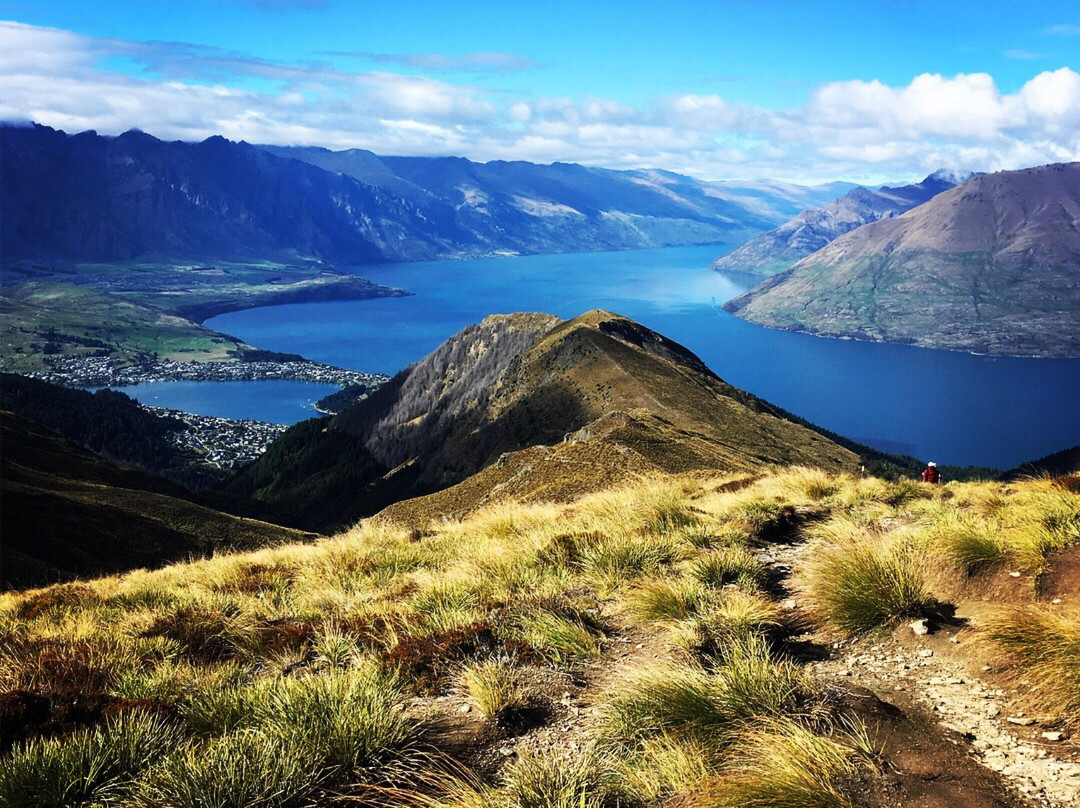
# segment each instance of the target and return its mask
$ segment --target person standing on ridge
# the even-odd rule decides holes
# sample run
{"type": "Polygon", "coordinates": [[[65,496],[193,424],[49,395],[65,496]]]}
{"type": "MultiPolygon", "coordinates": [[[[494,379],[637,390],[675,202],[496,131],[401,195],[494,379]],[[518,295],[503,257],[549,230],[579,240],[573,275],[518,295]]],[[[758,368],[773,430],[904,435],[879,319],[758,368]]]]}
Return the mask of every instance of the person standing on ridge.
{"type": "Polygon", "coordinates": [[[936,484],[940,482],[940,476],[935,462],[932,461],[928,463],[926,468],[922,474],[922,481],[927,483],[936,484]]]}

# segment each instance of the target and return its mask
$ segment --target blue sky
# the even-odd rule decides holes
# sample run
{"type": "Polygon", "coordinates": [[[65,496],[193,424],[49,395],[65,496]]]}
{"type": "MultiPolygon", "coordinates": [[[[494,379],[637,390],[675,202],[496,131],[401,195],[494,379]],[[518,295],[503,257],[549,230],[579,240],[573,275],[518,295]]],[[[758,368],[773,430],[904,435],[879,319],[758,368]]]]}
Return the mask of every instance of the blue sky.
{"type": "Polygon", "coordinates": [[[816,2],[732,0],[665,2],[346,2],[342,0],[117,0],[113,1],[9,0],[0,8],[0,117],[35,120],[70,131],[92,128],[112,134],[134,126],[165,138],[198,139],[214,134],[260,142],[367,148],[382,154],[459,154],[475,159],[569,160],[613,167],[663,167],[707,179],[892,180],[919,177],[939,167],[986,171],[1080,158],[1080,8],[1075,2],[921,2],[816,2]]]}

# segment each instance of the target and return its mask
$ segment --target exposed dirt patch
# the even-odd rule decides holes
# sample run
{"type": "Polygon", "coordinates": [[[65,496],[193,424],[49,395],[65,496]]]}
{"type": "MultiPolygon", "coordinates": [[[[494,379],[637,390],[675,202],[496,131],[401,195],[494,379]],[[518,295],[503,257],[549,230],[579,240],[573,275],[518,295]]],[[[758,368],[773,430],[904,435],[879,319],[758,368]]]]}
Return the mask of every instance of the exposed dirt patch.
{"type": "Polygon", "coordinates": [[[14,690],[0,693],[0,752],[6,752],[15,744],[34,737],[45,737],[66,734],[80,728],[95,725],[111,717],[133,710],[139,710],[161,714],[172,713],[173,706],[164,702],[149,699],[135,700],[100,694],[75,695],[70,693],[45,693],[28,690],[14,690]]]}
{"type": "MultiPolygon", "coordinates": [[[[1030,805],[1066,808],[1080,801],[1080,751],[1058,719],[1028,714],[1024,708],[1022,690],[1005,689],[1006,678],[994,665],[987,665],[967,623],[988,610],[999,610],[1002,603],[989,600],[994,595],[1009,603],[1031,603],[1034,592],[1031,579],[1012,575],[1004,568],[971,583],[967,594],[979,593],[976,599],[960,603],[950,619],[930,622],[933,633],[919,636],[905,623],[890,634],[844,641],[819,630],[801,639],[831,651],[828,658],[809,663],[817,676],[850,693],[869,692],[885,706],[878,729],[887,757],[896,768],[898,801],[881,805],[956,806],[1030,805]],[[1041,735],[1049,731],[1063,734],[1052,742],[1041,735]]],[[[782,573],[800,567],[808,545],[769,546],[761,555],[782,573]]]]}
{"type": "Polygon", "coordinates": [[[1039,594],[1043,600],[1059,600],[1066,605],[1080,606],[1080,547],[1073,547],[1050,556],[1050,564],[1048,572],[1039,579],[1038,586],[1039,594]]]}

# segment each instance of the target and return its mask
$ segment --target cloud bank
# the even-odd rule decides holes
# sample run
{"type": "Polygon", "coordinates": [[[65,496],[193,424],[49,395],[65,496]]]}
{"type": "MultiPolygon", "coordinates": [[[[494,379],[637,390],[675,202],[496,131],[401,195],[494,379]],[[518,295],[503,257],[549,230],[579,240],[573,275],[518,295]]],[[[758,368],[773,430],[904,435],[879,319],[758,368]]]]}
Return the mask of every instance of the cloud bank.
{"type": "Polygon", "coordinates": [[[370,149],[381,154],[465,156],[475,160],[571,161],[617,168],[659,167],[705,179],[770,178],[809,182],[842,178],[869,181],[915,177],[940,168],[989,171],[1080,159],[1080,74],[1067,67],[1036,74],[1014,93],[1002,93],[990,74],[918,75],[901,87],[874,81],[843,81],[816,86],[801,107],[777,110],[730,102],[718,94],[672,94],[635,107],[610,98],[529,96],[423,75],[401,75],[390,68],[397,65],[430,73],[504,73],[532,68],[530,60],[507,54],[321,54],[318,62],[280,63],[195,44],[90,38],[62,30],[0,21],[0,119],[30,120],[74,132],[92,128],[109,135],[136,127],[162,138],[196,140],[214,135],[260,143],[370,149]],[[381,65],[379,70],[348,70],[338,63],[355,63],[353,56],[381,65]]]}

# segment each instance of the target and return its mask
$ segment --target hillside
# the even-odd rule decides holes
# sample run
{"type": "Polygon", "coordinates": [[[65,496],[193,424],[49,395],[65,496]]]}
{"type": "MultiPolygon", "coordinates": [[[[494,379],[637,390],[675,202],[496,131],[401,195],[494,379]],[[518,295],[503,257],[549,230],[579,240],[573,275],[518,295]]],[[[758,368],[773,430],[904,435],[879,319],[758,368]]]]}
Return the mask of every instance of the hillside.
{"type": "Polygon", "coordinates": [[[110,138],[89,132],[73,135],[41,126],[24,127],[0,126],[0,213],[4,262],[254,260],[294,261],[308,259],[350,264],[486,255],[503,252],[539,253],[627,249],[682,244],[742,241],[785,220],[791,205],[815,201],[830,191],[772,184],[735,184],[725,189],[666,172],[618,172],[569,164],[537,165],[523,162],[478,164],[459,158],[381,158],[366,152],[253,146],[214,137],[199,143],[165,142],[135,130],[110,138]]]}
{"type": "Polygon", "coordinates": [[[723,808],[1071,808],[1080,794],[1077,571],[1080,567],[1080,480],[1075,478],[934,486],[798,468],[659,476],[557,503],[498,503],[461,518],[400,522],[384,513],[339,536],[21,593],[0,594],[0,802],[13,806],[108,804],[190,808],[215,804],[293,808],[404,805],[446,808],[653,808],[691,804],[723,808]]]}
{"type": "Polygon", "coordinates": [[[180,448],[172,436],[186,428],[182,421],[170,416],[160,416],[149,412],[124,393],[108,389],[92,392],[63,387],[38,380],[2,372],[0,376],[0,410],[8,411],[106,459],[130,466],[190,488],[206,488],[220,482],[221,473],[199,463],[199,457],[189,448],[180,448]]]}
{"type": "Polygon", "coordinates": [[[943,191],[953,187],[972,175],[961,176],[942,170],[932,174],[919,183],[894,187],[886,186],[876,189],[856,188],[825,206],[806,210],[779,227],[752,239],[714,261],[711,265],[714,270],[770,275],[785,271],[799,260],[817,251],[836,238],[867,223],[899,215],[927,201],[943,191]]]}
{"type": "Polygon", "coordinates": [[[894,342],[996,355],[1080,357],[1080,162],[978,176],[899,217],[872,223],[844,236],[724,306],[738,316],[758,324],[825,335],[894,342]]]}
{"type": "Polygon", "coordinates": [[[3,587],[22,587],[143,567],[153,568],[178,560],[211,554],[226,549],[249,549],[309,538],[307,534],[258,521],[234,517],[188,502],[185,489],[126,466],[109,461],[15,415],[0,412],[0,499],[0,532],[3,536],[0,551],[3,587]]]}
{"type": "MultiPolygon", "coordinates": [[[[268,456],[239,473],[227,490],[239,496],[260,498],[295,515],[307,514],[293,523],[316,529],[339,526],[403,498],[447,488],[486,468],[489,482],[480,486],[483,495],[492,497],[511,474],[515,490],[574,495],[646,470],[683,471],[698,468],[745,470],[769,463],[799,463],[835,469],[858,467],[859,455],[756,398],[724,383],[687,350],[656,333],[617,315],[595,310],[567,322],[542,314],[495,315],[467,328],[357,404],[318,428],[294,427],[275,444],[278,461],[268,456]],[[280,459],[321,454],[346,478],[332,498],[349,506],[340,512],[326,507],[313,514],[299,488],[281,484],[280,459]],[[504,456],[521,450],[552,457],[552,463],[528,462],[504,456]],[[337,444],[350,438],[366,450],[340,459],[337,444]]],[[[320,476],[329,492],[335,475],[320,476]]]]}

